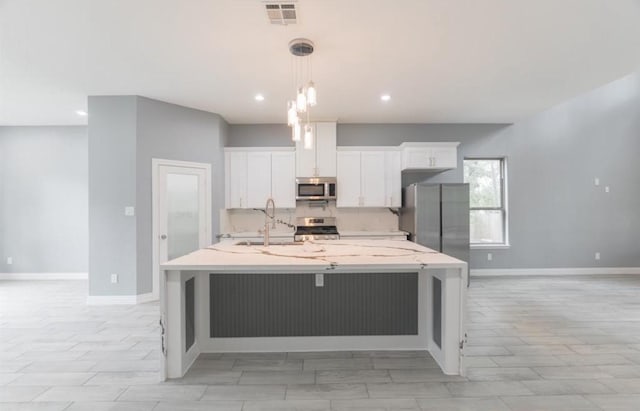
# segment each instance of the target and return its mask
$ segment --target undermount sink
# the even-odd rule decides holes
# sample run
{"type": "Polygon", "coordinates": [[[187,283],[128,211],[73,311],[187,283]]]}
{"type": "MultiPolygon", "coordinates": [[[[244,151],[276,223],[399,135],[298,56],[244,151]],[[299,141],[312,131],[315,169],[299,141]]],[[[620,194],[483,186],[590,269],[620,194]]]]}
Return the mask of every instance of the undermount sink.
{"type": "MultiPolygon", "coordinates": [[[[262,241],[250,241],[246,240],[248,241],[239,241],[233,244],[235,245],[256,246],[264,246],[264,242],[262,241]]],[[[280,241],[274,240],[276,241],[270,241],[269,246],[276,245],[302,245],[305,243],[301,242],[284,241],[280,241]]]]}

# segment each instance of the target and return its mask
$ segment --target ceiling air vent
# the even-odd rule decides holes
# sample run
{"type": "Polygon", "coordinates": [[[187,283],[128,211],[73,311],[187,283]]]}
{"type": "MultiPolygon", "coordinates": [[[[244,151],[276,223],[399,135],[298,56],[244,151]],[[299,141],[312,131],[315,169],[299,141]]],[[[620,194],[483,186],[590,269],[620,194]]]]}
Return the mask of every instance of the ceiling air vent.
{"type": "Polygon", "coordinates": [[[266,8],[267,14],[269,19],[272,24],[282,24],[280,25],[295,24],[297,21],[297,12],[294,3],[266,3],[266,8]]]}

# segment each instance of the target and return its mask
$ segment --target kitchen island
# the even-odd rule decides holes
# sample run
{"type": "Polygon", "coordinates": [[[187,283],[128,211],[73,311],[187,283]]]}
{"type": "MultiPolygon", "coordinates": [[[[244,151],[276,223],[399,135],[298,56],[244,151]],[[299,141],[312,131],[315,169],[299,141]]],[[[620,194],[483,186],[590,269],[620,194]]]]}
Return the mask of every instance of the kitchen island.
{"type": "Polygon", "coordinates": [[[331,240],[300,243],[271,244],[267,247],[256,243],[237,241],[224,241],[165,263],[161,266],[162,377],[181,378],[201,353],[222,352],[244,352],[362,350],[428,350],[446,374],[463,374],[464,318],[466,295],[466,263],[411,242],[398,240],[331,240]]]}

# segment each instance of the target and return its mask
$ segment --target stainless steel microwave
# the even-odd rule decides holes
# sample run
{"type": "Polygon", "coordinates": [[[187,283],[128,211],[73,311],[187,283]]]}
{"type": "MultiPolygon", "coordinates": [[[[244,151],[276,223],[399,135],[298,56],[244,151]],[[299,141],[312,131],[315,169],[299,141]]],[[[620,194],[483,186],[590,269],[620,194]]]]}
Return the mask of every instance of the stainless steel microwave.
{"type": "Polygon", "coordinates": [[[337,182],[335,177],[320,177],[316,178],[296,178],[296,200],[335,200],[337,191],[337,182]]]}

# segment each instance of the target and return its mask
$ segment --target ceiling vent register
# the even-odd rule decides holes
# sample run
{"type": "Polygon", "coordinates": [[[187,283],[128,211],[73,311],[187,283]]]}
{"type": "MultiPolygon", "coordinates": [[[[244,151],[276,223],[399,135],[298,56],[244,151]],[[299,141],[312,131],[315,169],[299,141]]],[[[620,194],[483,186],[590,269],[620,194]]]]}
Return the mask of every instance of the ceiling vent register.
{"type": "Polygon", "coordinates": [[[269,3],[265,5],[267,13],[269,19],[272,24],[278,24],[282,25],[295,24],[297,21],[297,12],[294,4],[290,3],[269,3]]]}

